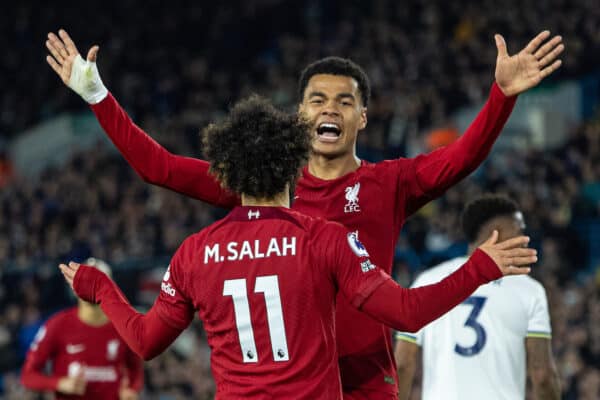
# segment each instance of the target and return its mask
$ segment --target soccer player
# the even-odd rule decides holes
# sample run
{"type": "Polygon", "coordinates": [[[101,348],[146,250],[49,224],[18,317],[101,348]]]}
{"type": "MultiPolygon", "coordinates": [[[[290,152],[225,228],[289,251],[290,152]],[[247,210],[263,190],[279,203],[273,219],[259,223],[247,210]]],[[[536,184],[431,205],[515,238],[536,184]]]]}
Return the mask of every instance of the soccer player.
{"type": "MultiPolygon", "coordinates": [[[[556,59],[564,48],[559,35],[549,40],[550,33],[544,30],[517,54],[509,57],[504,40],[500,35],[495,36],[498,53],[494,82],[487,102],[475,120],[459,140],[443,149],[411,159],[402,158],[373,164],[356,158],[357,133],[366,127],[370,86],[368,78],[361,68],[349,60],[333,57],[326,58],[309,65],[301,75],[299,89],[299,112],[311,122],[314,139],[312,154],[298,181],[292,208],[305,214],[339,222],[351,230],[358,232],[371,252],[374,262],[390,273],[397,237],[406,218],[477,168],[487,155],[513,108],[518,94],[536,85],[560,66],[561,61],[556,59]]],[[[209,165],[206,161],[171,154],[135,125],[102,83],[96,65],[98,47],[93,45],[84,61],[70,37],[63,29],[57,35],[50,33],[46,44],[50,53],[46,60],[64,82],[88,102],[106,133],[139,175],[145,180],[221,207],[230,208],[239,203],[239,198],[227,191],[208,173],[209,165]]],[[[338,350],[341,375],[346,398],[392,399],[397,397],[397,385],[390,329],[356,310],[341,296],[337,301],[338,350]]]]}
{"type": "MultiPolygon", "coordinates": [[[[422,400],[442,399],[454,400],[485,399],[525,399],[526,367],[536,399],[556,400],[560,398],[559,379],[551,351],[551,331],[546,294],[542,285],[529,276],[503,278],[481,286],[459,306],[415,334],[398,333],[395,353],[398,370],[401,399],[409,399],[417,359],[418,347],[422,349],[423,371],[422,400]]],[[[482,243],[493,230],[497,230],[501,241],[522,235],[525,227],[522,213],[513,201],[501,196],[483,196],[466,205],[462,219],[464,232],[470,243],[470,253],[482,243]]],[[[421,274],[414,283],[413,287],[428,285],[439,281],[452,273],[466,261],[468,257],[459,257],[443,263],[421,274]]]]}
{"type": "Polygon", "coordinates": [[[162,281],[159,297],[147,315],[136,313],[109,278],[96,269],[72,263],[59,266],[78,296],[100,305],[132,349],[145,358],[151,358],[168,346],[190,323],[196,311],[202,320],[211,350],[211,366],[217,389],[216,397],[224,399],[340,399],[342,395],[336,350],[334,316],[336,293],[340,291],[351,306],[390,326],[415,330],[458,304],[481,284],[508,274],[523,274],[530,270],[516,267],[536,260],[535,250],[520,247],[529,240],[524,236],[497,244],[497,232],[481,246],[457,273],[437,285],[413,290],[400,287],[387,274],[372,263],[356,232],[349,232],[341,224],[303,215],[289,209],[290,193],[311,147],[310,125],[299,116],[280,113],[265,100],[253,97],[236,105],[226,120],[204,130],[205,154],[210,162],[210,168],[222,185],[240,196],[243,205],[233,209],[228,216],[186,239],[174,255],[162,281]]]}
{"type": "MultiPolygon", "coordinates": [[[[25,387],[37,391],[54,391],[56,399],[117,400],[137,400],[143,385],[143,369],[142,360],[130,350],[118,334],[113,325],[98,305],[79,299],[78,306],[60,312],[52,317],[40,328],[27,354],[21,377],[22,383],[25,387]],[[45,372],[48,363],[52,363],[50,375],[45,372]]],[[[104,273],[110,275],[110,267],[102,260],[88,259],[85,264],[93,266],[104,273]]]]}

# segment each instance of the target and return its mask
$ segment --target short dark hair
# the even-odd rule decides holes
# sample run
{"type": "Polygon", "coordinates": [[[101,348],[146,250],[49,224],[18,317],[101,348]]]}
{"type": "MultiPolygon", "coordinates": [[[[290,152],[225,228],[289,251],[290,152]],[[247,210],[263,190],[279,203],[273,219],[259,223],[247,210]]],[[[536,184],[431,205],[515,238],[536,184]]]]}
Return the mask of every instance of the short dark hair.
{"type": "Polygon", "coordinates": [[[468,241],[472,243],[477,240],[481,229],[485,224],[494,218],[504,216],[510,216],[520,210],[516,202],[506,196],[489,194],[480,197],[467,204],[462,214],[462,223],[463,231],[468,241]]]}
{"type": "Polygon", "coordinates": [[[314,75],[323,74],[327,74],[351,77],[356,80],[360,93],[363,106],[367,108],[371,92],[370,82],[366,73],[360,66],[349,59],[331,56],[316,61],[307,66],[301,73],[298,86],[300,103],[304,97],[304,93],[309,81],[314,75]]]}
{"type": "Polygon", "coordinates": [[[237,194],[244,194],[259,198],[270,198],[285,190],[286,183],[293,187],[302,167],[308,158],[311,147],[310,125],[296,113],[290,114],[278,110],[267,100],[255,94],[234,105],[225,120],[219,123],[210,125],[202,131],[203,149],[205,156],[210,163],[210,172],[217,177],[223,187],[237,194]]]}

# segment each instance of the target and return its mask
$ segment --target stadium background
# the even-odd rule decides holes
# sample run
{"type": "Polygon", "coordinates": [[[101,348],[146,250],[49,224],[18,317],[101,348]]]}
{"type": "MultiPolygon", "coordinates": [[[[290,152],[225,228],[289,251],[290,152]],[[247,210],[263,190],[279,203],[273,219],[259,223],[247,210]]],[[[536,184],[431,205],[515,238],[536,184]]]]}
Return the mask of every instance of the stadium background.
{"type": "MultiPolygon", "coordinates": [[[[27,1],[6,3],[0,14],[0,240],[0,394],[5,399],[34,399],[18,384],[18,374],[27,346],[38,328],[51,313],[73,303],[56,267],[58,262],[95,256],[112,263],[117,281],[133,302],[143,308],[152,303],[168,260],[184,237],[224,215],[223,211],[143,183],[99,133],[83,101],[64,87],[44,61],[46,32],[67,28],[83,54],[93,44],[101,44],[98,66],[105,83],[138,124],[173,153],[199,156],[198,128],[220,117],[234,100],[254,91],[291,110],[297,101],[296,80],[303,66],[326,54],[351,57],[366,69],[374,87],[368,127],[359,137],[359,156],[372,161],[425,152],[456,137],[481,105],[492,82],[496,52],[492,34],[502,32],[512,53],[543,28],[563,36],[566,49],[561,70],[540,88],[520,97],[514,114],[489,160],[475,174],[423,209],[406,224],[398,245],[394,273],[406,286],[421,269],[463,252],[466,246],[458,228],[459,212],[468,199],[488,190],[512,195],[522,207],[535,245],[542,253],[533,274],[548,290],[554,332],[553,347],[562,381],[564,399],[600,399],[600,6],[595,0],[523,0],[466,2],[418,1],[301,1],[249,0],[242,2],[174,2],[121,0],[116,2],[55,2],[27,1]]],[[[146,364],[145,399],[212,398],[208,350],[199,324],[195,324],[167,353],[146,364]]]]}

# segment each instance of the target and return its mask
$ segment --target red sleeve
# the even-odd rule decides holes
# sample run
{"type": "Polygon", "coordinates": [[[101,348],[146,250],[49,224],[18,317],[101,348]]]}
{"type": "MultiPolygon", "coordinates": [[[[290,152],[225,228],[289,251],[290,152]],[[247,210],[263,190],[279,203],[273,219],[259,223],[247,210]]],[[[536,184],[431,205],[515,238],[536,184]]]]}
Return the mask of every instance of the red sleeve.
{"type": "Polygon", "coordinates": [[[81,265],[74,278],[73,286],[74,290],[79,297],[86,301],[98,304],[111,321],[119,334],[131,349],[143,359],[148,360],[155,357],[167,348],[177,337],[184,328],[178,329],[165,322],[158,314],[156,304],[145,315],[136,311],[129,303],[118,287],[107,275],[95,268],[84,265],[81,265]]]}
{"type": "Polygon", "coordinates": [[[144,375],[143,362],[138,355],[137,355],[132,351],[128,349],[127,351],[126,358],[127,376],[129,380],[129,384],[128,387],[138,392],[142,391],[144,380],[144,375]]]}
{"type": "Polygon", "coordinates": [[[411,197],[408,203],[409,214],[417,210],[430,200],[439,196],[452,186],[474,171],[483,162],[490,152],[493,145],[509,117],[516,102],[516,96],[506,97],[495,82],[491,89],[490,95],[486,103],[475,119],[464,133],[456,142],[425,155],[420,155],[413,159],[413,178],[420,190],[407,196],[411,197]]]}
{"type": "Polygon", "coordinates": [[[438,318],[459,304],[481,285],[499,278],[503,275],[494,262],[487,254],[480,250],[476,250],[467,262],[459,269],[438,283],[417,288],[407,289],[398,285],[390,278],[380,285],[362,305],[362,311],[385,324],[399,331],[416,332],[432,321],[438,318]]]}
{"type": "Polygon", "coordinates": [[[191,197],[202,200],[213,205],[226,208],[232,208],[239,203],[239,198],[224,190],[216,180],[208,173],[209,163],[203,160],[175,155],[169,152],[149,136],[132,121],[110,92],[101,102],[90,106],[100,124],[111,140],[132,167],[146,182],[164,187],[191,197]]]}
{"type": "Polygon", "coordinates": [[[25,362],[21,374],[21,381],[23,385],[29,389],[39,391],[55,391],[58,385],[58,382],[61,377],[57,376],[47,375],[41,371],[44,369],[48,361],[52,360],[54,353],[54,331],[52,323],[49,321],[39,329],[34,339],[26,356],[25,362]]]}
{"type": "Polygon", "coordinates": [[[313,240],[314,245],[318,246],[321,256],[319,257],[325,264],[325,268],[332,278],[336,286],[354,307],[359,308],[363,303],[373,292],[380,285],[389,277],[383,273],[369,260],[368,250],[360,243],[356,232],[348,232],[346,228],[337,223],[327,222],[313,240]]]}

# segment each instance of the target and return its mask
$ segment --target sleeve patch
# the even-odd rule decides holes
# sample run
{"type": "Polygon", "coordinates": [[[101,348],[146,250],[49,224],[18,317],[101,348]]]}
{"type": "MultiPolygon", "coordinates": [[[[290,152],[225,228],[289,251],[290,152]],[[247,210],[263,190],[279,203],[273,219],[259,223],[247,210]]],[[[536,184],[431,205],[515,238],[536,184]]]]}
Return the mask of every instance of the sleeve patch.
{"type": "Polygon", "coordinates": [[[352,251],[359,257],[369,257],[369,254],[366,249],[364,245],[359,241],[358,236],[358,231],[354,231],[356,232],[351,232],[347,234],[347,237],[348,243],[352,251]]]}

